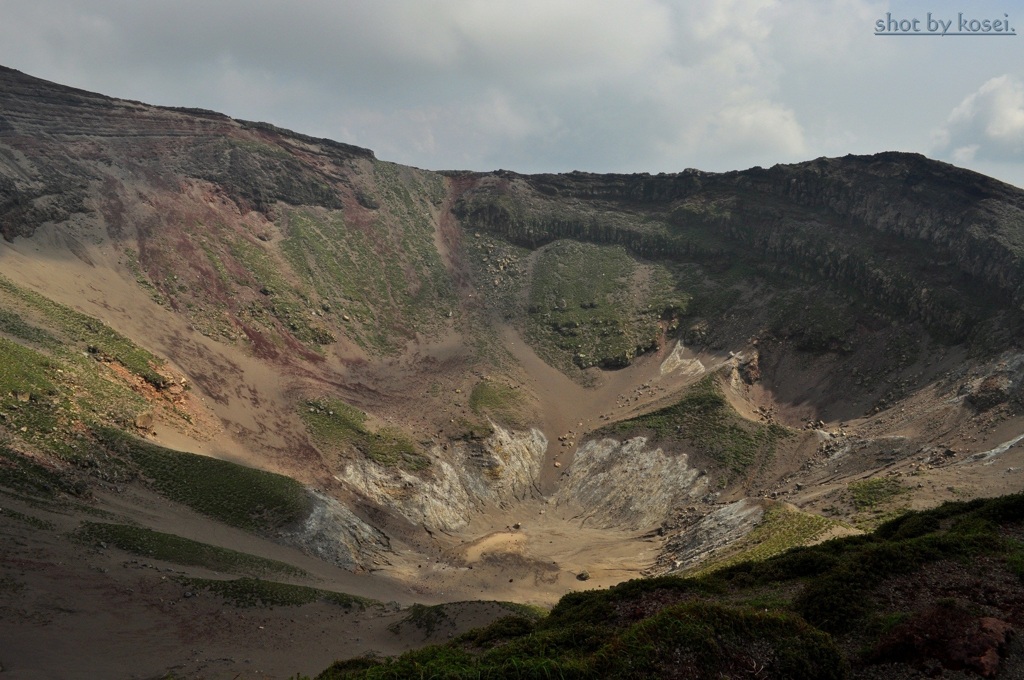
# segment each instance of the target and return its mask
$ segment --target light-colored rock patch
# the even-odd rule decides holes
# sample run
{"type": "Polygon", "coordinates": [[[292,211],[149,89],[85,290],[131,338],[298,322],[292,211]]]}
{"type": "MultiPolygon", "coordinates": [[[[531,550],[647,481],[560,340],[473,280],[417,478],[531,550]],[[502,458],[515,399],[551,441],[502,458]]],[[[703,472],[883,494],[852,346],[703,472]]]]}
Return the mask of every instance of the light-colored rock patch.
{"type": "Polygon", "coordinates": [[[669,573],[686,571],[705,562],[716,553],[734,544],[755,528],[764,515],[764,506],[756,500],[747,498],[727,505],[717,509],[705,516],[700,520],[669,539],[663,552],[672,557],[672,566],[669,573]]]}
{"type": "Polygon", "coordinates": [[[433,465],[426,473],[415,474],[396,468],[384,467],[366,458],[359,458],[347,462],[338,478],[383,507],[393,509],[412,522],[433,529],[453,531],[467,524],[472,513],[489,505],[500,507],[511,501],[525,499],[535,493],[536,483],[547,447],[547,440],[539,430],[513,431],[494,425],[494,433],[480,444],[453,442],[446,451],[442,446],[434,446],[431,451],[433,465]]]}
{"type": "Polygon", "coordinates": [[[681,341],[677,341],[676,345],[672,352],[663,362],[660,367],[660,374],[663,375],[673,372],[677,370],[681,370],[684,376],[697,377],[705,373],[706,369],[702,362],[695,357],[687,357],[687,353],[686,349],[681,341]]]}
{"type": "Polygon", "coordinates": [[[389,540],[383,533],[366,523],[335,499],[310,490],[313,501],[312,512],[298,529],[280,536],[284,541],[322,559],[347,569],[368,568],[375,564],[386,563],[383,553],[390,550],[389,540]]]}
{"type": "Polygon", "coordinates": [[[681,453],[669,454],[660,448],[649,448],[645,437],[637,437],[621,442],[610,438],[587,441],[578,451],[555,497],[556,503],[573,505],[586,510],[587,516],[599,526],[611,527],[616,526],[636,529],[654,526],[663,521],[674,506],[705,494],[708,484],[706,475],[688,465],[688,455],[681,453]]]}

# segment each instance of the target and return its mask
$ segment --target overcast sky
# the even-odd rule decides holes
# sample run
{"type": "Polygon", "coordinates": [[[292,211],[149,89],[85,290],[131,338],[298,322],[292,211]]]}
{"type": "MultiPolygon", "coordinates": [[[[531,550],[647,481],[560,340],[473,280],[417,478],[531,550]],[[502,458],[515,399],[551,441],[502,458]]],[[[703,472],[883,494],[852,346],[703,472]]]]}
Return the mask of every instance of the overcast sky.
{"type": "Polygon", "coordinates": [[[518,171],[673,172],[691,167],[718,171],[882,150],[914,151],[971,168],[1024,187],[1024,4],[1016,0],[903,1],[825,0],[364,0],[0,0],[0,63],[42,78],[106,94],[163,105],[195,106],[372,148],[380,158],[431,169],[510,169],[518,171]],[[924,33],[928,14],[957,26],[958,17],[1009,21],[1018,36],[875,36],[876,20],[917,18],[924,33]]]}

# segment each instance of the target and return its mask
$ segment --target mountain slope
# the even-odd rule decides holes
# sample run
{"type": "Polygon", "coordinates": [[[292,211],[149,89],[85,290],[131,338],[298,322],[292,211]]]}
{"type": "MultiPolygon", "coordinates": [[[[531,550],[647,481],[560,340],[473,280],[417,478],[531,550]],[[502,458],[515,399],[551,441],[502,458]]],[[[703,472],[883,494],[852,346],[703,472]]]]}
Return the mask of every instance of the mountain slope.
{"type": "MultiPolygon", "coordinates": [[[[56,493],[83,522],[90,506],[164,534],[175,528],[114,504],[109,494],[139,493],[173,516],[186,499],[157,472],[184,469],[245,486],[240,469],[191,467],[181,450],[284,475],[301,506],[285,520],[246,526],[260,537],[384,581],[398,600],[510,599],[545,604],[582,587],[609,586],[642,573],[693,572],[876,526],[899,511],[932,507],[942,501],[1020,491],[1024,358],[1019,343],[1024,312],[1024,191],[912,153],[854,156],[726,173],[623,175],[432,172],[381,161],[369,150],[204,111],[155,107],[87,93],[0,68],[0,302],[2,487],[24,514],[34,495],[56,493]]],[[[205,514],[214,535],[226,516],[205,514]]],[[[251,517],[275,516],[272,508],[249,508],[251,517]]]]}

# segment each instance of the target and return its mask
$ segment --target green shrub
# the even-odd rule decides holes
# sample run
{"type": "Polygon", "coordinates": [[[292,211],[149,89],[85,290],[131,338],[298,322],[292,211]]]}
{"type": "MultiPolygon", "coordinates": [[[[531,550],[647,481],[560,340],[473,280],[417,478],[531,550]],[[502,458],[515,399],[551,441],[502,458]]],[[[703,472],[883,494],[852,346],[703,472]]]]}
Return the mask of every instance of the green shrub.
{"type": "Polygon", "coordinates": [[[632,627],[604,649],[595,665],[600,677],[617,678],[658,677],[683,677],[695,680],[717,680],[723,677],[756,677],[762,674],[794,680],[839,680],[848,676],[847,664],[830,637],[790,613],[755,611],[751,609],[704,603],[686,603],[664,609],[632,627]]]}

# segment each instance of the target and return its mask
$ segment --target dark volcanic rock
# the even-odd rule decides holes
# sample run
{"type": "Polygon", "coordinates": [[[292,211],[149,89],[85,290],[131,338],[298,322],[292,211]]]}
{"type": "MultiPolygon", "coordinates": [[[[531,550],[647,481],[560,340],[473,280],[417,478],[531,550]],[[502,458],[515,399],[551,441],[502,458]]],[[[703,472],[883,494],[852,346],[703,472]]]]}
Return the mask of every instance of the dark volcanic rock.
{"type": "Polygon", "coordinates": [[[343,205],[330,175],[325,175],[309,156],[321,156],[334,167],[354,158],[374,158],[371,151],[343,143],[317,139],[264,124],[239,121],[205,110],[158,107],[108,97],[36,79],[11,69],[0,67],[0,234],[7,239],[31,235],[42,223],[65,221],[70,215],[87,211],[86,201],[111,174],[120,179],[124,172],[111,173],[112,166],[121,165],[121,170],[150,182],[176,185],[182,175],[217,183],[245,210],[267,211],[274,202],[339,208],[343,205]]]}
{"type": "Polygon", "coordinates": [[[741,260],[800,278],[826,282],[846,297],[867,299],[885,310],[920,321],[951,340],[964,339],[986,320],[1017,327],[1024,302],[1024,191],[985,176],[914,154],[886,153],[870,156],[853,156],[719,174],[695,171],[658,175],[595,175],[583,174],[523,176],[505,172],[488,175],[462,175],[472,181],[454,209],[470,228],[494,232],[531,248],[563,237],[623,246],[643,257],[687,258],[710,263],[741,260]]]}

